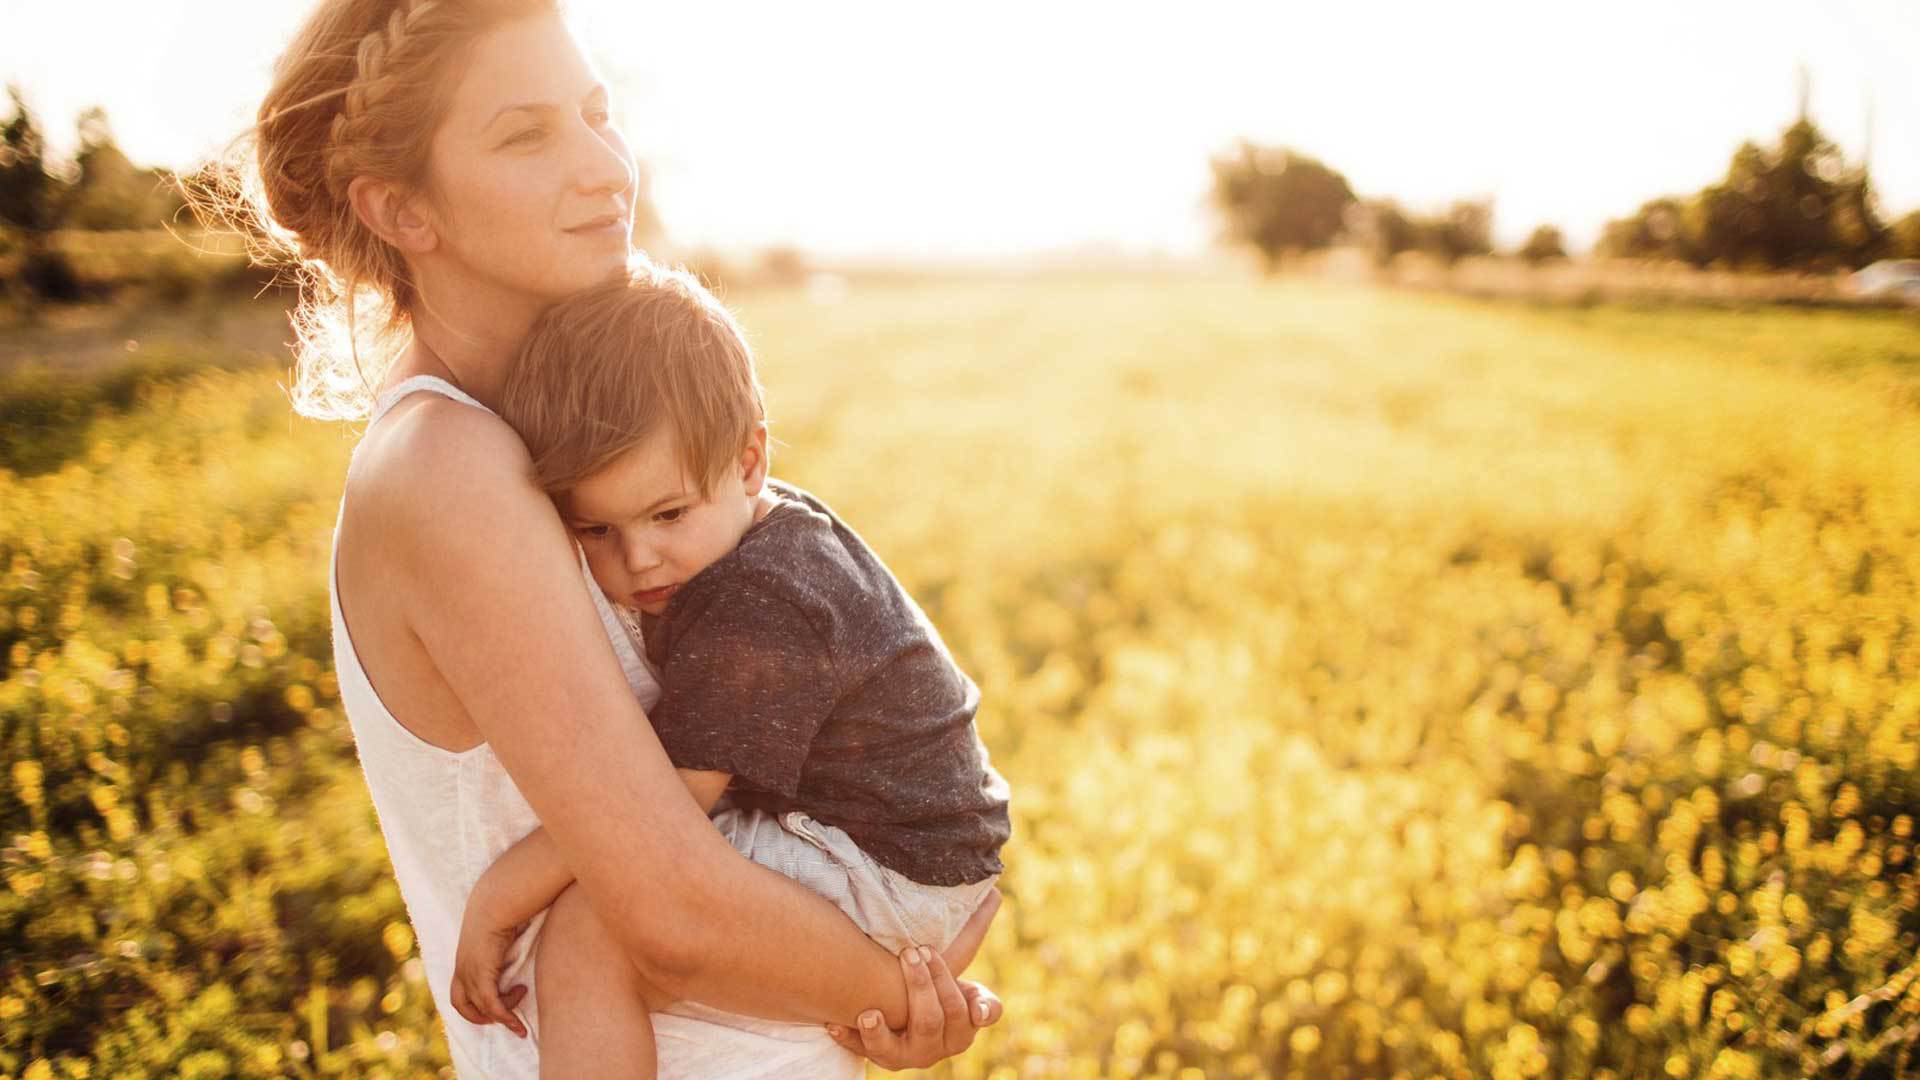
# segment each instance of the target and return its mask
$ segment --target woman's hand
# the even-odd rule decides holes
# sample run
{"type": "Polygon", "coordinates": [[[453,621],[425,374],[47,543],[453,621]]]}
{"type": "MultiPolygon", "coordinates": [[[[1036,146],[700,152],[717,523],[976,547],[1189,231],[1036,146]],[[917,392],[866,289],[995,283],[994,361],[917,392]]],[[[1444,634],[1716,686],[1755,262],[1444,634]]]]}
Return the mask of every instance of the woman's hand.
{"type": "Polygon", "coordinates": [[[869,1010],[860,1015],[857,1033],[834,1023],[827,1030],[836,1043],[890,1071],[928,1067],[969,1049],[978,1030],[999,1021],[1002,1005],[987,987],[954,979],[940,953],[925,946],[912,946],[902,951],[901,960],[908,984],[908,1027],[903,1031],[892,1031],[885,1026],[878,1010],[869,1010]]]}
{"type": "Polygon", "coordinates": [[[859,1017],[859,1028],[851,1030],[835,1023],[828,1025],[829,1034],[838,1044],[888,1070],[924,1068],[968,1050],[979,1029],[993,1025],[1002,1016],[1002,1004],[992,991],[981,984],[954,979],[953,970],[963,970],[976,954],[1001,903],[1000,893],[993,889],[943,954],[924,946],[909,947],[900,954],[908,990],[908,1024],[904,1032],[887,1029],[878,1010],[868,1010],[859,1017]]]}

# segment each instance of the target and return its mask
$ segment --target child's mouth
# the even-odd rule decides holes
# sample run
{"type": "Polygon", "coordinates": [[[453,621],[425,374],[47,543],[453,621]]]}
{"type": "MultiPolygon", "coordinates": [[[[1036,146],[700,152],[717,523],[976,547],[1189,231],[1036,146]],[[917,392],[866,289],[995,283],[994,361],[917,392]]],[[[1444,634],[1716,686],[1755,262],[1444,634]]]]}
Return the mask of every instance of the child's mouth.
{"type": "Polygon", "coordinates": [[[651,607],[664,605],[679,586],[675,584],[633,593],[632,598],[635,605],[642,607],[651,607]]]}

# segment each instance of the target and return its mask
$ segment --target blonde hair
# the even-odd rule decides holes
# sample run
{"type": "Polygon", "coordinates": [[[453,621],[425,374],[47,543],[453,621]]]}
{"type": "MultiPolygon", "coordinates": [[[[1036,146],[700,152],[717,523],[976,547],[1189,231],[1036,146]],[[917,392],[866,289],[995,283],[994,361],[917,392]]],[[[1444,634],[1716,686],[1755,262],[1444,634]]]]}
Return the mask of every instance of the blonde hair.
{"type": "Polygon", "coordinates": [[[209,169],[189,197],[205,222],[236,228],[250,238],[256,260],[289,269],[301,292],[293,320],[297,340],[293,400],[298,412],[321,419],[354,419],[368,413],[376,387],[409,339],[412,314],[423,302],[402,254],[364,226],[348,201],[348,185],[362,175],[419,190],[426,184],[428,147],[448,108],[462,61],[480,35],[510,20],[559,10],[558,0],[323,0],[279,58],[255,126],[233,149],[231,161],[209,169]]]}
{"type": "Polygon", "coordinates": [[[604,468],[659,430],[673,431],[685,473],[706,495],[736,461],[766,412],[749,345],[730,312],[690,274],[636,259],[625,279],[581,291],[548,310],[535,323],[511,367],[500,403],[501,416],[516,428],[531,453],[536,481],[550,494],[562,492],[604,468]]]}

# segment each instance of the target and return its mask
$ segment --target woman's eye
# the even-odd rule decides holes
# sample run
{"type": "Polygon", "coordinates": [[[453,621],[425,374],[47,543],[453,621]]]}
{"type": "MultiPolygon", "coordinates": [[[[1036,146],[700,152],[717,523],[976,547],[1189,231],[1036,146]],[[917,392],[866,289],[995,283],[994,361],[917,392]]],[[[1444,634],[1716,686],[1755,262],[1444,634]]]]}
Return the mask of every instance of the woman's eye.
{"type": "Polygon", "coordinates": [[[590,525],[588,526],[577,526],[575,531],[582,536],[595,539],[605,538],[610,532],[610,527],[605,525],[590,525]]]}
{"type": "Polygon", "coordinates": [[[509,146],[520,145],[529,145],[539,140],[544,134],[544,129],[537,127],[524,130],[510,137],[505,144],[509,146]]]}
{"type": "Polygon", "coordinates": [[[605,109],[588,110],[586,118],[590,125],[596,128],[604,126],[609,123],[611,118],[610,111],[605,109]]]}

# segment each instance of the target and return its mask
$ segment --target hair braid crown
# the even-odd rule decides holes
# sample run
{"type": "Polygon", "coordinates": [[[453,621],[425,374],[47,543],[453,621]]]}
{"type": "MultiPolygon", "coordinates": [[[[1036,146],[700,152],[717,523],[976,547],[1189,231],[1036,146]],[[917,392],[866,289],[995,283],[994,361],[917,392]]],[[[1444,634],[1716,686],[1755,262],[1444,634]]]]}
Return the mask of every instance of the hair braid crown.
{"type": "Polygon", "coordinates": [[[371,115],[392,92],[395,77],[388,69],[391,59],[404,52],[424,22],[439,6],[438,0],[399,0],[384,24],[363,35],[354,50],[356,76],[343,92],[341,109],[330,126],[327,159],[327,181],[330,193],[343,200],[352,172],[353,150],[367,140],[377,119],[371,115]]]}

